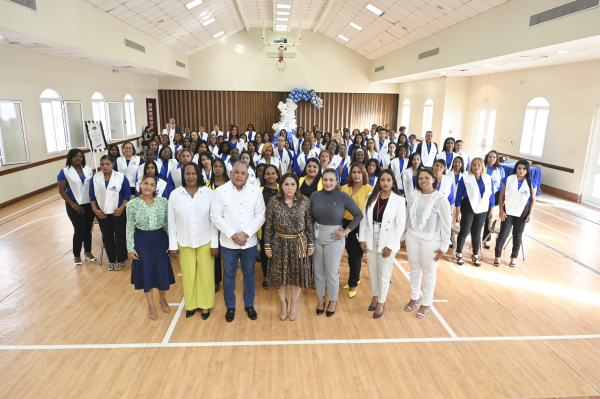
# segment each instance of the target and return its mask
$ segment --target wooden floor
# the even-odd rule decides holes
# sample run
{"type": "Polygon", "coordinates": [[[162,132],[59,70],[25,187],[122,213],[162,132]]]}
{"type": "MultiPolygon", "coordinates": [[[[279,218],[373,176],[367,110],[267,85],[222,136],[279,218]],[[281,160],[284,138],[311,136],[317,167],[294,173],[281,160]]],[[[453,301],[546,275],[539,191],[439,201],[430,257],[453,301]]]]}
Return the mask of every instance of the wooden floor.
{"type": "MultiPolygon", "coordinates": [[[[336,314],[331,318],[315,316],[317,297],[313,288],[302,291],[298,320],[281,322],[276,291],[260,289],[261,277],[257,278],[257,321],[250,321],[243,312],[241,275],[237,281],[238,311],[234,322],[226,324],[222,287],[209,320],[203,321],[198,315],[186,320],[181,303],[183,295],[178,263],[174,263],[177,282],[166,296],[172,305],[170,314],[160,312],[157,322],[147,318],[144,295],[131,287],[129,263],[121,272],[109,271],[93,262],[75,269],[71,253],[72,228],[65,212],[65,205],[54,189],[0,210],[0,398],[474,398],[518,398],[597,397],[600,386],[600,210],[543,195],[524,239],[526,261],[518,260],[519,268],[507,268],[508,258],[504,255],[502,268],[492,267],[493,250],[484,250],[484,265],[479,269],[468,263],[459,268],[447,256],[438,266],[435,309],[424,321],[401,309],[409,299],[408,266],[404,252],[398,254],[384,317],[375,321],[367,310],[371,295],[369,277],[365,262],[357,297],[350,299],[342,290],[336,314]]],[[[99,256],[100,234],[95,226],[93,253],[99,256]]],[[[341,285],[345,284],[349,272],[344,258],[341,270],[341,285]]]]}

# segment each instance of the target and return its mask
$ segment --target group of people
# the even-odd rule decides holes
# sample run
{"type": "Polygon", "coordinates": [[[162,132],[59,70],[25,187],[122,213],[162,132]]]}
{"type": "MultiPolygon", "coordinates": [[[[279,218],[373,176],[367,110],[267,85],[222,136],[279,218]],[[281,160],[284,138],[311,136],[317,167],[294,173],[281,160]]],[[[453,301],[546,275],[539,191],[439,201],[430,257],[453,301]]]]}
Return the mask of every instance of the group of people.
{"type": "Polygon", "coordinates": [[[277,289],[281,304],[280,319],[296,320],[301,290],[315,286],[317,295],[316,315],[335,315],[340,285],[340,261],[345,250],[348,256],[349,276],[345,287],[350,298],[356,296],[361,274],[361,257],[366,256],[371,284],[372,300],[368,309],[376,319],[383,315],[396,253],[405,247],[410,267],[411,298],[404,308],[408,313],[418,306],[417,319],[426,317],[433,302],[438,261],[452,244],[453,230],[458,230],[456,247],[457,265],[464,265],[462,252],[467,235],[471,235],[473,265],[481,266],[478,256],[483,234],[489,249],[489,225],[494,207],[498,204],[501,227],[496,243],[494,265],[499,266],[503,246],[512,229],[513,248],[509,265],[515,267],[525,223],[529,222],[535,203],[536,187],[532,186],[530,168],[526,161],[516,162],[513,175],[505,176],[496,151],[490,151],[485,158],[471,158],[462,149],[463,141],[447,137],[440,151],[430,131],[420,144],[401,127],[397,135],[388,126],[321,133],[318,125],[306,132],[300,127],[290,139],[285,129],[277,133],[273,144],[269,133],[258,134],[250,123],[247,132],[240,135],[236,126],[223,133],[217,124],[211,133],[180,128],[172,118],[161,136],[149,134],[147,127],[142,134],[143,157],[138,155],[132,142],[110,147],[108,153],[100,158],[100,171],[96,173],[86,164],[83,152],[75,148],[68,153],[66,166],[58,175],[58,188],[74,228],[73,253],[76,266],[82,266],[81,247],[86,261],[98,261],[90,251],[93,220],[97,218],[108,259],[107,270],[122,270],[127,259],[131,258],[131,283],[146,294],[149,318],[158,319],[152,292],[157,288],[162,312],[170,312],[165,293],[175,281],[171,260],[179,258],[187,318],[199,311],[203,320],[209,317],[222,281],[227,323],[234,320],[236,307],[235,280],[239,263],[242,272],[244,309],[251,320],[256,320],[255,297],[255,263],[261,261],[264,289],[277,289]]]}

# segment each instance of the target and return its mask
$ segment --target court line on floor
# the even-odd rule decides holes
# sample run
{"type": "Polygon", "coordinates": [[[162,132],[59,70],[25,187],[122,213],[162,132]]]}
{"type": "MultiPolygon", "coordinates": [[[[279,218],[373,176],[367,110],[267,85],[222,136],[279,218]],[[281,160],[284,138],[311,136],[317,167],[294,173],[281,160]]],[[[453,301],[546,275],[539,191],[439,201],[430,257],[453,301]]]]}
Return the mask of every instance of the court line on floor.
{"type": "Polygon", "coordinates": [[[538,221],[534,219],[531,220],[534,222],[540,224],[546,227],[556,231],[564,235],[581,242],[589,246],[598,250],[600,250],[600,248],[589,244],[589,242],[586,242],[580,239],[565,233],[562,231],[545,224],[538,221]]]}
{"type": "MultiPolygon", "coordinates": [[[[456,334],[445,320],[433,305],[429,308],[437,317],[441,323],[452,337],[456,338],[458,337],[456,334]]],[[[403,269],[399,262],[395,259],[394,258],[394,262],[396,265],[400,270],[405,277],[410,281],[410,277],[408,273],[403,269]]],[[[424,294],[420,290],[421,295],[424,294]]]]}
{"type": "Polygon", "coordinates": [[[589,219],[588,218],[570,211],[563,209],[563,207],[537,200],[536,203],[538,203],[541,205],[550,207],[558,210],[571,215],[585,220],[591,223],[595,224],[600,225],[600,223],[597,222],[589,219]]]}
{"type": "Polygon", "coordinates": [[[41,201],[37,203],[22,209],[10,215],[0,218],[0,222],[1,221],[24,211],[25,210],[33,207],[51,199],[59,196],[58,194],[41,201]]]}
{"type": "Polygon", "coordinates": [[[38,219],[34,220],[23,225],[1,236],[0,235],[0,239],[1,239],[25,227],[35,222],[43,220],[60,216],[66,215],[66,213],[62,213],[60,214],[54,215],[38,219]]]}
{"type": "Polygon", "coordinates": [[[169,341],[176,325],[179,318],[183,310],[185,302],[185,298],[182,298],[182,301],[178,304],[178,308],[174,317],[170,324],[170,325],[164,337],[162,343],[166,345],[169,341]]]}
{"type": "Polygon", "coordinates": [[[220,347],[243,346],[323,345],[334,344],[376,344],[399,343],[478,342],[515,341],[573,340],[592,339],[600,339],[600,334],[593,334],[589,335],[540,336],[517,336],[495,337],[450,337],[428,338],[401,338],[379,339],[355,339],[276,341],[252,341],[196,342],[166,343],[142,343],[120,344],[84,344],[36,345],[0,345],[0,351],[5,350],[54,350],[87,349],[154,348],[197,347],[220,347]]]}

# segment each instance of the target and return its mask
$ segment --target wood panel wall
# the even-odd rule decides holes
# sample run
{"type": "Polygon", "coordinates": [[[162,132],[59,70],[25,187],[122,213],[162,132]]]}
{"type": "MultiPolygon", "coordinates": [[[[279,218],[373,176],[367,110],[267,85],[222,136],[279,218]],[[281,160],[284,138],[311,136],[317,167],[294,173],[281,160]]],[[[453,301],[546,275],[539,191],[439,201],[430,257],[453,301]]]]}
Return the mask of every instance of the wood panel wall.
{"type": "MultiPolygon", "coordinates": [[[[173,116],[182,128],[189,127],[196,130],[202,124],[209,133],[215,123],[226,132],[231,124],[238,125],[240,132],[244,132],[248,123],[252,123],[258,132],[272,131],[271,126],[279,120],[279,111],[277,107],[279,101],[284,101],[288,93],[282,92],[247,92],[215,91],[159,90],[160,120],[162,127],[173,116]]],[[[323,132],[332,132],[343,127],[365,129],[376,123],[382,126],[388,122],[393,129],[397,121],[399,94],[347,93],[319,93],[325,105],[319,110],[307,101],[300,101],[296,112],[297,124],[309,131],[315,125],[319,126],[323,132]]]]}

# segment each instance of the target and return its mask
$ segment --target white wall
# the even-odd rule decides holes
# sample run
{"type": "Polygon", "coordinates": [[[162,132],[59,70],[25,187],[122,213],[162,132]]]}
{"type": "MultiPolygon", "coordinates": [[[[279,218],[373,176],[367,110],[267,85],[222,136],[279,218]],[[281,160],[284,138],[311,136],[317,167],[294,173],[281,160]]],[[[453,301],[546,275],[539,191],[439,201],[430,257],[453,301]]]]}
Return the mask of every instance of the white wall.
{"type": "Polygon", "coordinates": [[[400,93],[399,106],[399,124],[402,120],[402,106],[405,99],[407,99],[411,102],[410,119],[410,123],[407,129],[407,135],[414,134],[420,140],[424,138],[423,123],[423,114],[425,101],[430,98],[434,103],[433,120],[431,129],[434,134],[434,141],[440,142],[442,125],[445,103],[446,87],[447,81],[439,78],[434,79],[424,80],[400,84],[399,95],[400,93]]]}
{"type": "MultiPolygon", "coordinates": [[[[318,92],[389,93],[397,93],[398,84],[371,83],[370,78],[371,62],[366,58],[338,43],[322,34],[306,30],[302,32],[301,46],[287,51],[297,55],[292,59],[285,59],[287,66],[284,72],[279,72],[276,68],[277,58],[267,58],[262,39],[262,29],[250,29],[249,32],[241,31],[188,57],[189,79],[159,79],[159,89],[200,90],[263,91],[288,91],[294,88],[314,89],[318,92]]],[[[296,36],[294,31],[292,34],[271,34],[267,40],[286,36],[289,42],[296,42],[296,36]]]]}
{"type": "MultiPolygon", "coordinates": [[[[146,124],[145,98],[157,98],[157,78],[124,72],[114,74],[111,69],[90,64],[42,54],[31,51],[0,46],[0,100],[22,100],[30,159],[32,163],[66,154],[66,152],[47,155],[41,116],[40,95],[45,89],[50,88],[58,92],[64,100],[82,100],[84,120],[92,120],[91,95],[97,91],[102,93],[107,101],[124,101],[125,94],[131,94],[134,98],[137,136],[146,124]]],[[[49,185],[56,181],[56,176],[66,161],[58,161],[0,177],[0,187],[7,188],[0,191],[0,204],[7,201],[49,185]]],[[[20,166],[23,164],[0,167],[0,171],[20,166]]],[[[93,163],[88,153],[87,161],[93,163]]]]}
{"type": "Polygon", "coordinates": [[[440,135],[440,145],[447,137],[451,137],[464,140],[464,136],[470,135],[471,122],[467,119],[469,107],[471,84],[471,77],[454,77],[448,76],[446,82],[446,90],[444,99],[443,120],[440,135]]]}

